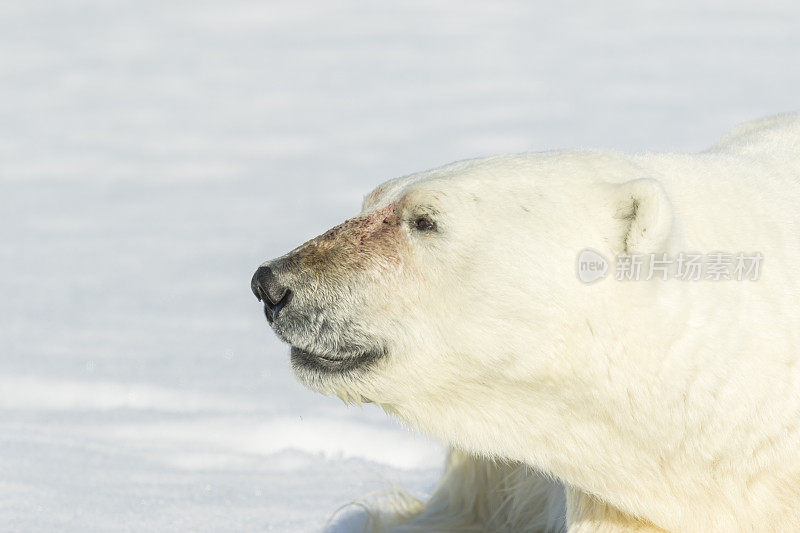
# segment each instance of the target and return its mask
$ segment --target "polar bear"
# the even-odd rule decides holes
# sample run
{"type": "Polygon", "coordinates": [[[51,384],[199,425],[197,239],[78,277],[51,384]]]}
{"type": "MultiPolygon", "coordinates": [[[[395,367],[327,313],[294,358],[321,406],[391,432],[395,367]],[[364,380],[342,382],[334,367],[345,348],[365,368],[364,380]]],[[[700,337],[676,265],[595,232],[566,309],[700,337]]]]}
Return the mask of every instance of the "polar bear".
{"type": "Polygon", "coordinates": [[[790,113],[738,127],[709,150],[692,154],[623,154],[610,152],[568,151],[499,156],[461,162],[386,182],[367,196],[360,214],[281,257],[261,264],[251,284],[275,333],[291,346],[291,364],[296,377],[309,388],[353,403],[374,402],[415,429],[431,434],[451,447],[443,479],[427,504],[400,499],[393,515],[385,511],[373,525],[402,531],[800,531],[800,115],[790,113]],[[608,263],[606,276],[587,284],[576,273],[576,259],[585,249],[608,263]],[[634,279],[626,270],[637,256],[671,265],[660,274],[634,279]],[[735,278],[732,261],[744,255],[761,260],[755,276],[735,278]],[[679,278],[680,260],[693,254],[703,271],[700,279],[679,278]],[[713,275],[726,263],[728,275],[713,275]]]}

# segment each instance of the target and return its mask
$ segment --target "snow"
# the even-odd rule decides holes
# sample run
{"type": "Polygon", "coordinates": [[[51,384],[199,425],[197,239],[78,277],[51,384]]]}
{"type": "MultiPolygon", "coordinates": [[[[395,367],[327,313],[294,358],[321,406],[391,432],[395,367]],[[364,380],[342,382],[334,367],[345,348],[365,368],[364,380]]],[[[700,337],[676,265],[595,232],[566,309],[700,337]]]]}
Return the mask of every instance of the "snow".
{"type": "MultiPolygon", "coordinates": [[[[358,410],[304,390],[290,377],[287,350],[272,335],[248,286],[254,267],[355,213],[363,195],[382,180],[456,160],[495,153],[574,147],[680,150],[701,150],[736,122],[796,108],[800,74],[800,4],[732,2],[607,3],[457,2],[360,2],[158,1],[25,0],[0,3],[0,483],[0,530],[319,531],[338,507],[372,491],[397,485],[423,496],[437,482],[443,447],[408,431],[370,405],[358,410]]],[[[349,531],[359,519],[352,516],[333,524],[333,531],[349,531]]]]}

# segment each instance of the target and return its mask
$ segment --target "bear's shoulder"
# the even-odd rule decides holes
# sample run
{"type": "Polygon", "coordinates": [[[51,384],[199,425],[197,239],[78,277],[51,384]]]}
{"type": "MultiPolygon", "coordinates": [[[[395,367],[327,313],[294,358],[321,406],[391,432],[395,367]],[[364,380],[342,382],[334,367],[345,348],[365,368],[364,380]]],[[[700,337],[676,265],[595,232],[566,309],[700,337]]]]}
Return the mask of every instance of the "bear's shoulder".
{"type": "Polygon", "coordinates": [[[742,124],[734,128],[712,147],[709,151],[739,153],[749,155],[769,156],[771,154],[782,157],[788,154],[796,154],[800,158],[800,113],[788,113],[768,117],[742,124]]]}

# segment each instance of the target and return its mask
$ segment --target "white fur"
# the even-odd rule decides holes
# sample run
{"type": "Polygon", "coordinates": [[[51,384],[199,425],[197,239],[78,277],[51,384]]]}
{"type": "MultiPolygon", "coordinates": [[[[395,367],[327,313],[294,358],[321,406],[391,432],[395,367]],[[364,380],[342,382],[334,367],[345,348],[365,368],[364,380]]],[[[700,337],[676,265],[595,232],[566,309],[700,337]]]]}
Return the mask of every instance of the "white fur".
{"type": "Polygon", "coordinates": [[[741,126],[708,151],[695,154],[622,154],[603,152],[559,152],[503,156],[464,162],[385,183],[365,200],[364,216],[395,202],[432,209],[440,231],[424,235],[406,228],[403,238],[409,247],[399,270],[363,282],[362,308],[346,311],[364,322],[364,334],[382,338],[389,353],[368,371],[339,379],[297,375],[314,389],[355,401],[373,400],[414,428],[430,433],[454,448],[443,481],[425,508],[406,507],[406,513],[382,519],[399,531],[568,530],[800,531],[800,123],[799,115],[783,115],[741,126]],[[611,257],[620,252],[761,252],[764,257],[759,281],[621,282],[611,279],[585,286],[575,276],[575,256],[587,247],[611,257]],[[566,486],[566,525],[562,516],[566,486]]]}

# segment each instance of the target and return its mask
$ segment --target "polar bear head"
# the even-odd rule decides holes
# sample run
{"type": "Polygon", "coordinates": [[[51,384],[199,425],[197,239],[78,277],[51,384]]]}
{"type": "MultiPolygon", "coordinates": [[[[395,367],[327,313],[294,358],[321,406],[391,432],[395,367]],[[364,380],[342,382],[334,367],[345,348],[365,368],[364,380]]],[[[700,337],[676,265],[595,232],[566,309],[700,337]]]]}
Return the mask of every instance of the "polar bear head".
{"type": "Polygon", "coordinates": [[[505,394],[516,387],[531,390],[543,386],[559,386],[578,375],[574,355],[595,340],[615,299],[613,282],[584,285],[575,274],[575,259],[582,249],[596,249],[608,257],[625,250],[655,251],[666,247],[672,233],[671,207],[660,185],[617,156],[580,153],[550,153],[490,158],[456,163],[434,170],[388,181],[366,196],[361,213],[279,258],[261,264],[251,284],[275,333],[291,346],[291,364],[298,379],[312,389],[351,401],[374,401],[410,421],[418,421],[424,408],[448,409],[505,394]]]}

